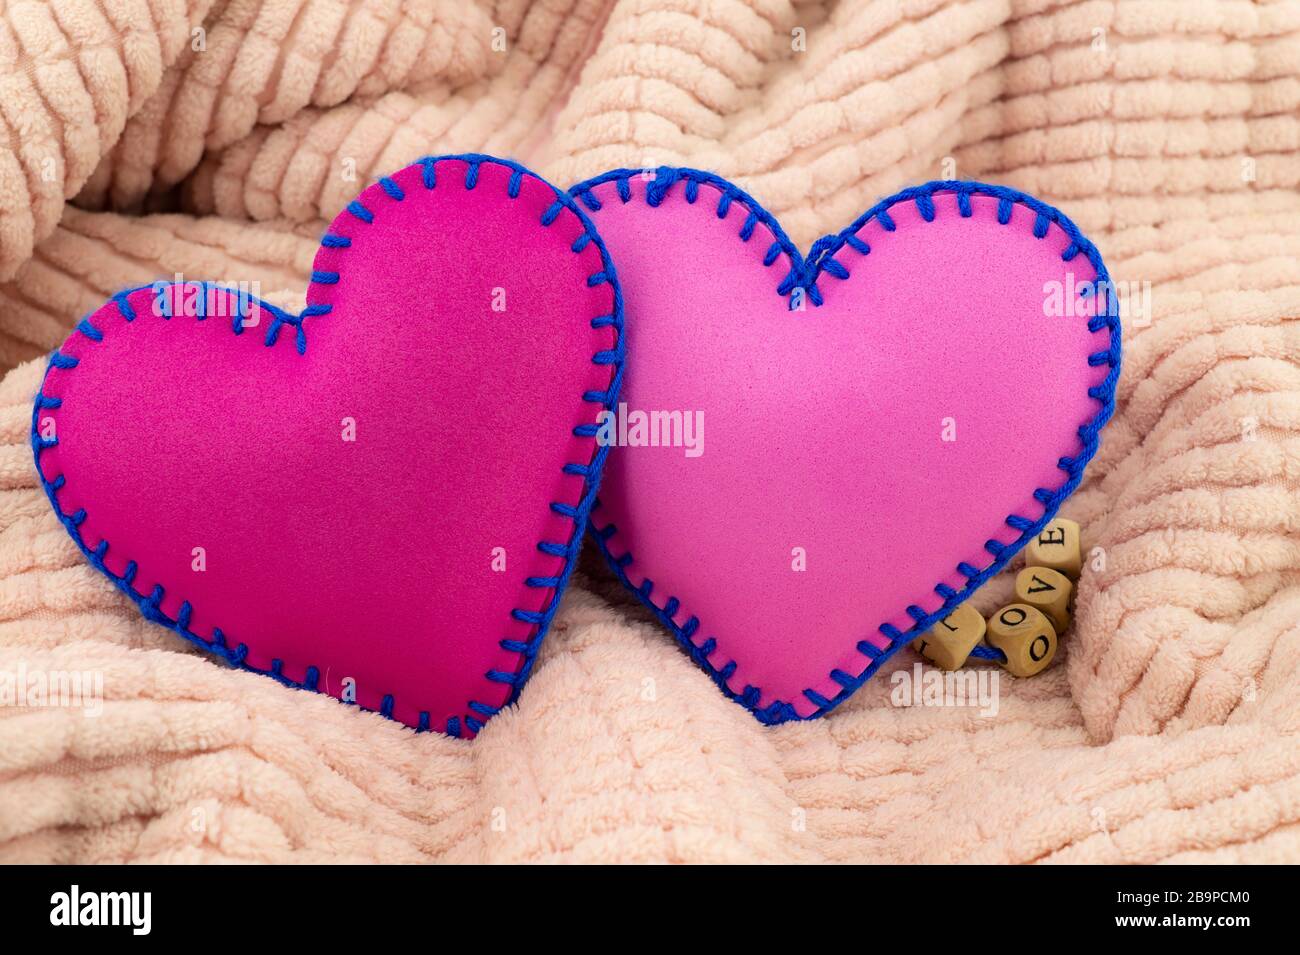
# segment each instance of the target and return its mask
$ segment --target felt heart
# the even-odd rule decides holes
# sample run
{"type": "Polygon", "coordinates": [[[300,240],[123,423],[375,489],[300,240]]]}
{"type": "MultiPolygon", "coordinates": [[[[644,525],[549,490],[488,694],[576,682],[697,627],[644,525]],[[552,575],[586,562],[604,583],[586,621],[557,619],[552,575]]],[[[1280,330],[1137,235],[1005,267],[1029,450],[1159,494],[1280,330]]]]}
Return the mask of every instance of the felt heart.
{"type": "Polygon", "coordinates": [[[622,404],[602,437],[618,444],[590,525],[613,567],[724,690],[767,724],[816,717],[848,697],[897,649],[963,601],[1034,535],[1075,487],[1112,410],[1120,353],[1118,324],[1105,268],[1093,245],[1058,211],[1014,190],[966,182],[935,182],[885,199],[841,233],[818,241],[806,262],[770,215],[739,188],[715,176],[685,168],[612,172],[574,187],[617,261],[633,334],[622,404]]]}
{"type": "Polygon", "coordinates": [[[229,661],[294,686],[321,691],[414,726],[470,737],[522,687],[570,573],[607,450],[597,444],[591,422],[617,396],[622,360],[620,296],[606,250],[573,200],[515,163],[473,155],[424,159],[370,186],[333,221],[316,255],[305,311],[293,316],[234,287],[176,281],[121,292],[83,320],[51,359],[32,418],[37,468],[58,516],[91,562],[137,602],[143,614],[229,661]]]}

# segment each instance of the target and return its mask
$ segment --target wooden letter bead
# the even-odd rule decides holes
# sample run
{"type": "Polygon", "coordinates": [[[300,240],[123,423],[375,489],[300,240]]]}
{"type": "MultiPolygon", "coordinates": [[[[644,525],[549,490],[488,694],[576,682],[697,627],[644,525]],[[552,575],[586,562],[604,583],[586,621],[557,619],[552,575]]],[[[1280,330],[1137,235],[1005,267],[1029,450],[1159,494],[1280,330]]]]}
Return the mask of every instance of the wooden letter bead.
{"type": "Polygon", "coordinates": [[[939,620],[932,628],[914,641],[912,647],[939,667],[946,670],[957,670],[963,666],[973,649],[983,638],[986,630],[986,623],[983,617],[967,603],[956,609],[946,617],[939,620]]]}
{"type": "Polygon", "coordinates": [[[1019,572],[1015,580],[1015,592],[1017,601],[1034,607],[1047,616],[1058,635],[1063,634],[1070,622],[1068,605],[1073,585],[1063,574],[1049,568],[1028,566],[1019,572]]]}
{"type": "Polygon", "coordinates": [[[1000,609],[990,618],[988,625],[987,642],[1003,652],[1007,658],[1003,666],[1016,677],[1027,677],[1039,673],[1051,663],[1057,648],[1057,635],[1050,622],[1044,614],[1028,604],[1014,603],[1000,609]]]}
{"type": "Polygon", "coordinates": [[[1058,571],[1073,580],[1079,578],[1082,562],[1080,534],[1078,523],[1057,517],[1045,525],[1038,535],[1029,541],[1025,551],[1026,566],[1045,567],[1058,571]]]}

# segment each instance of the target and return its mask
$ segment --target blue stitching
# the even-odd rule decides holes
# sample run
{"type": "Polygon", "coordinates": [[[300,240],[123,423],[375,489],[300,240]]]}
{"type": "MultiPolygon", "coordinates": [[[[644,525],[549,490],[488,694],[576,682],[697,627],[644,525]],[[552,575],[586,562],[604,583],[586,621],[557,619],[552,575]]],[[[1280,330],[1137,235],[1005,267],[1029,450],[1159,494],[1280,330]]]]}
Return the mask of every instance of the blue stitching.
{"type": "Polygon", "coordinates": [[[560,213],[565,206],[561,199],[557,199],[555,203],[546,210],[543,214],[540,221],[543,226],[548,227],[557,219],[560,213]]]}
{"type": "Polygon", "coordinates": [[[115,302],[122,316],[128,321],[132,321],[136,316],[133,308],[126,299],[126,293],[120,293],[111,299],[115,302]]]}
{"type": "MultiPolygon", "coordinates": [[[[905,632],[886,622],[877,628],[890,642],[884,650],[865,640],[855,646],[870,662],[856,678],[837,669],[829,675],[843,689],[829,701],[809,688],[802,692],[818,709],[802,718],[788,701],[776,700],[759,710],[760,688],[749,686],[737,694],[726,683],[738,665],[734,659],[718,669],[707,658],[717,645],[712,636],[697,648],[691,639],[700,624],[693,616],[681,627],[674,623],[681,603],[672,595],[661,608],[649,599],[649,590],[634,585],[625,570],[634,559],[627,551],[615,557],[609,546],[618,528],[611,523],[601,527],[589,517],[589,531],[616,577],[633,592],[728,697],[749,709],[760,722],[768,725],[820,717],[848,698],[898,650],[966,600],[982,584],[1005,567],[1014,555],[1055,516],[1062,502],[1079,486],[1084,468],[1098,448],[1100,431],[1114,413],[1115,391],[1121,364],[1121,332],[1116,301],[1109,295],[1110,277],[1098,251],[1065,214],[1037,199],[1009,188],[959,180],[937,181],[906,189],[876,204],[840,233],[818,239],[805,261],[770,214],[757,201],[721,177],[693,169],[663,168],[646,190],[646,204],[656,208],[676,181],[685,180],[689,202],[701,183],[714,186],[730,201],[738,201],[775,236],[764,263],[769,266],[784,252],[791,264],[790,272],[777,287],[779,294],[791,297],[795,288],[803,288],[815,306],[823,302],[816,283],[823,272],[843,280],[848,272],[832,257],[845,245],[862,255],[870,254],[872,248],[856,234],[872,218],[888,232],[897,229],[887,210],[899,202],[914,202],[924,221],[933,221],[935,192],[955,193],[960,217],[971,216],[971,195],[997,197],[999,224],[1008,225],[1015,203],[1035,212],[1034,235],[1054,222],[1071,241],[1061,258],[1067,262],[1082,252],[1096,272],[1096,287],[1106,295],[1106,303],[1088,323],[1090,333],[1108,332],[1108,346],[1088,357],[1089,366],[1107,365],[1111,369],[1102,383],[1087,392],[1101,406],[1093,418],[1078,429],[1082,452],[1057,462],[1066,479],[1056,490],[1037,488],[1032,495],[1045,509],[1038,519],[1008,514],[1007,524],[1022,533],[1011,545],[989,540],[985,545],[993,560],[983,570],[963,561],[956,568],[968,581],[960,591],[940,582],[934,589],[944,599],[940,609],[917,618],[915,605],[906,610],[916,623],[905,632]]],[[[634,171],[616,169],[572,187],[569,192],[594,211],[601,207],[591,190],[605,182],[626,180],[634,171]]]]}
{"type": "MultiPolygon", "coordinates": [[[[497,645],[518,658],[518,667],[512,675],[495,669],[484,674],[486,680],[511,686],[511,694],[501,708],[470,699],[464,707],[474,715],[447,718],[446,734],[460,738],[463,726],[476,733],[490,717],[515,701],[528,677],[574,568],[609,448],[597,443],[589,461],[565,463],[563,471],[584,477],[578,503],[550,502],[549,510],[573,522],[568,542],[538,541],[538,552],[565,560],[559,575],[525,578],[524,586],[549,592],[540,612],[513,608],[509,616],[537,628],[528,641],[501,639],[497,645]]],[[[87,518],[84,508],[69,516],[60,507],[56,495],[67,483],[63,473],[47,482],[40,464],[41,453],[59,442],[39,437],[40,410],[60,407],[63,400],[43,394],[44,380],[33,404],[31,438],[37,475],[57,517],[88,562],[135,602],[142,615],[233,665],[272,678],[288,687],[319,692],[319,667],[309,664],[301,684],[283,676],[283,660],[274,660],[267,671],[244,663],[249,649],[242,642],[232,650],[222,629],[215,627],[209,640],[188,629],[194,608],[186,600],[173,621],[158,608],[166,591],[158,585],[146,596],[132,587],[139,566],[132,559],[119,577],[103,564],[110,545],[105,539],[92,551],[87,547],[77,527],[87,518]]],[[[423,167],[422,180],[428,190],[436,186],[436,163],[446,161],[466,162],[475,174],[482,163],[492,163],[513,170],[507,195],[517,199],[522,177],[528,176],[547,186],[557,197],[542,223],[549,227],[565,208],[576,216],[588,241],[571,249],[577,255],[592,242],[601,255],[602,271],[588,278],[588,285],[608,284],[613,290],[613,311],[590,320],[592,328],[614,328],[616,346],[593,353],[592,363],[610,368],[610,384],[604,393],[584,392],[584,403],[613,411],[621,388],[625,350],[622,295],[614,264],[593,225],[573,199],[518,163],[480,154],[464,154],[422,158],[415,163],[423,167]]],[[[305,353],[304,319],[329,313],[330,305],[311,305],[295,317],[268,303],[249,298],[272,317],[265,345],[274,345],[281,327],[288,325],[296,328],[298,353],[305,353]]],[[[126,298],[134,292],[157,287],[157,282],[124,290],[111,298],[125,321],[133,321],[136,315],[126,298]]],[[[68,370],[77,367],[79,360],[55,350],[50,357],[45,376],[53,369],[68,370]]],[[[374,214],[357,199],[345,210],[366,224],[373,222],[374,214]]],[[[327,232],[321,243],[323,248],[348,249],[351,241],[327,232]]],[[[379,184],[394,202],[405,198],[398,185],[386,176],[379,184]]],[[[102,331],[84,319],[77,331],[96,343],[102,340],[102,331]]],[[[338,273],[313,270],[312,285],[337,283],[338,273]]],[[[391,718],[395,702],[391,694],[383,696],[379,714],[391,718]]],[[[429,711],[419,711],[417,730],[428,730],[432,722],[429,711]]],[[[214,287],[238,296],[238,292],[214,283],[202,283],[205,304],[208,288],[214,287]]],[[[238,324],[232,330],[237,334],[243,330],[238,324]]]]}
{"type": "MultiPolygon", "coordinates": [[[[217,282],[203,281],[187,281],[179,284],[185,287],[198,286],[201,294],[196,297],[196,320],[206,320],[209,293],[214,291],[225,294],[233,303],[232,331],[238,336],[244,332],[243,322],[250,304],[255,304],[272,318],[264,344],[269,347],[274,345],[281,325],[293,325],[297,328],[296,342],[299,353],[305,353],[306,341],[300,318],[316,314],[309,308],[300,316],[295,316],[269,303],[256,299],[237,288],[217,282]]],[[[145,288],[153,291],[156,310],[165,319],[172,318],[172,301],[166,293],[178,285],[171,282],[155,282],[123,290],[112,297],[124,319],[134,321],[136,314],[126,297],[145,288]]]]}
{"type": "Polygon", "coordinates": [[[1001,650],[994,647],[978,645],[971,650],[970,657],[980,659],[990,660],[999,663],[1005,663],[1007,659],[1005,653],[1001,650]]]}
{"type": "Polygon", "coordinates": [[[101,341],[103,336],[101,331],[90,322],[89,315],[80,321],[76,327],[77,331],[96,342],[101,341]]]}
{"type": "MultiPolygon", "coordinates": [[[[674,167],[659,167],[653,180],[647,183],[644,200],[650,207],[657,207],[677,182],[684,181],[685,197],[691,205],[696,201],[701,183],[712,186],[720,192],[717,210],[718,218],[725,218],[732,202],[738,202],[747,209],[748,214],[738,233],[744,242],[750,240],[744,234],[747,229],[751,235],[755,225],[750,221],[763,224],[774,238],[765,255],[764,266],[771,267],[783,253],[789,262],[789,269],[777,289],[779,295],[787,295],[796,287],[801,286],[805,265],[802,255],[777,222],[758,202],[738,187],[718,175],[698,170],[674,167]]],[[[591,190],[596,186],[611,181],[621,190],[629,187],[630,178],[644,175],[642,170],[615,169],[571,188],[569,193],[593,211],[599,211],[602,206],[591,190]]]]}

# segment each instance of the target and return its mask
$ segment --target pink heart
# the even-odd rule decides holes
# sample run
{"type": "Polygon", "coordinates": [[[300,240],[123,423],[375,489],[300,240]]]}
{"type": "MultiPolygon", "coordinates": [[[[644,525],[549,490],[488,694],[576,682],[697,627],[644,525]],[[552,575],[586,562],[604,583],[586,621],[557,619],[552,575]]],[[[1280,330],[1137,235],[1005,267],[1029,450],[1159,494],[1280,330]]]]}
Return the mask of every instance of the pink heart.
{"type": "Polygon", "coordinates": [[[898,648],[961,602],[1038,531],[1077,484],[1112,408],[1119,363],[1119,330],[1110,293],[1104,266],[1092,244],[1059,212],[1014,190],[963,182],[932,183],[884,200],[842,233],[819,241],[806,264],[768,213],[734,185],[707,173],[662,168],[653,176],[620,169],[570,190],[586,204],[619,269],[632,338],[620,421],[633,444],[636,412],[661,416],[639,436],[662,445],[621,447],[613,456],[591,526],[615,569],[727,693],[768,724],[822,715],[853,692],[898,648]],[[685,427],[702,420],[704,441],[685,427]]]}
{"type": "Polygon", "coordinates": [[[53,356],[36,405],[32,429],[38,469],[61,520],[92,562],[138,602],[143,613],[233,663],[379,711],[409,725],[469,736],[519,692],[567,580],[607,450],[597,445],[591,424],[617,393],[622,358],[621,303],[606,251],[573,201],[523,168],[484,155],[424,159],[367,188],[332,224],[317,253],[305,311],[296,317],[231,289],[186,282],[124,291],[89,315],[53,356]]]}

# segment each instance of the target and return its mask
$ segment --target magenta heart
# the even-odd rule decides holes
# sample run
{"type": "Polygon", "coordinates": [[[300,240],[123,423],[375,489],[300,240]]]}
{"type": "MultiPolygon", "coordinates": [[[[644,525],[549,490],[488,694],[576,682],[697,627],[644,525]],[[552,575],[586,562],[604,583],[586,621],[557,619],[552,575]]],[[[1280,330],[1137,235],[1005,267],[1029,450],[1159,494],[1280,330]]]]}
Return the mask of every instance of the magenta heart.
{"type": "Polygon", "coordinates": [[[595,417],[617,394],[622,358],[621,305],[614,273],[600,241],[572,200],[519,166],[481,155],[423,159],[368,188],[335,219],[320,245],[303,315],[290,315],[239,290],[197,283],[163,284],[122,292],[85,319],[52,358],[36,404],[32,429],[38,469],[60,518],[91,561],[140,604],[141,612],[231,662],[380,712],[408,725],[470,736],[518,694],[574,562],[605,454],[593,436],[595,417]]]}
{"type": "Polygon", "coordinates": [[[883,201],[838,235],[821,239],[806,263],[767,212],[725,179],[692,170],[662,169],[648,174],[620,169],[575,187],[618,264],[632,334],[622,408],[603,436],[623,445],[614,454],[590,525],[615,569],[725,691],[767,723],[816,717],[849,696],[897,649],[965,599],[1040,529],[1078,483],[1113,407],[1121,342],[1113,296],[1101,257],[1072,223],[1056,210],[1014,190],[965,182],[931,183],[883,201]]]}

